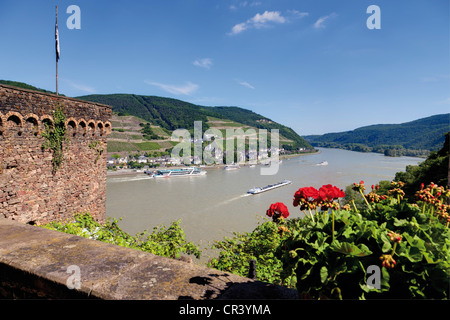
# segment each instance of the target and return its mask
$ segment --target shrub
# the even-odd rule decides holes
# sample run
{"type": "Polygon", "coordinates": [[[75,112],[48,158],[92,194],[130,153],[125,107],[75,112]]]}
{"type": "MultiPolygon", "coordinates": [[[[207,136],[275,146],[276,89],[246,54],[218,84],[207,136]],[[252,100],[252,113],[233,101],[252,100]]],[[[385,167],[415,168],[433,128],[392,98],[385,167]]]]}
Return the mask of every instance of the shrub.
{"type": "Polygon", "coordinates": [[[184,232],[180,226],[180,221],[175,221],[168,227],[163,226],[155,227],[150,235],[145,231],[132,236],[121,229],[118,225],[119,220],[113,219],[107,219],[103,225],[95,221],[89,213],[81,213],[74,216],[74,221],[70,222],[53,222],[42,226],[42,227],[101,241],[121,246],[140,250],[162,256],[173,258],[179,258],[181,253],[192,255],[198,258],[202,255],[198,247],[191,243],[186,241],[184,232]]]}

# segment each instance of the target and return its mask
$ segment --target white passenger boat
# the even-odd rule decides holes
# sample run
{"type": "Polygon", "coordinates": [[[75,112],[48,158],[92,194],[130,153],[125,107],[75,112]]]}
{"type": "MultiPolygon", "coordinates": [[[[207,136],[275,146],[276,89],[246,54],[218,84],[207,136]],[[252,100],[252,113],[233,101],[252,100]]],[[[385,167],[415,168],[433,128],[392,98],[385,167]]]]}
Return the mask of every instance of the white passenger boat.
{"type": "Polygon", "coordinates": [[[240,169],[240,166],[237,164],[231,164],[233,165],[228,165],[224,166],[224,170],[235,170],[240,169]]]}
{"type": "Polygon", "coordinates": [[[317,164],[316,165],[320,166],[324,166],[328,165],[328,162],[327,161],[323,161],[317,164]]]}
{"type": "Polygon", "coordinates": [[[194,176],[198,176],[205,175],[207,172],[196,167],[189,167],[191,168],[171,169],[161,169],[156,171],[153,176],[155,178],[164,178],[175,177],[194,176]]]}
{"type": "Polygon", "coordinates": [[[263,187],[256,187],[251,189],[247,191],[247,193],[254,194],[258,194],[267,191],[284,186],[289,184],[293,182],[289,180],[284,180],[278,183],[274,184],[273,184],[263,187]]]}

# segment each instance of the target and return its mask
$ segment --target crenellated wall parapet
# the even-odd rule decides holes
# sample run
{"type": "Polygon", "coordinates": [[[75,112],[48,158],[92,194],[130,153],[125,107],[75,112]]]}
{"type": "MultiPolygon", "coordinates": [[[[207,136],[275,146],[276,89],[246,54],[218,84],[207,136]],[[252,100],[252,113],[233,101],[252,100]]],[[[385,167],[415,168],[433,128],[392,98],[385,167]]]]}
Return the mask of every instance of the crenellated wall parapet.
{"type": "Polygon", "coordinates": [[[70,219],[77,212],[89,212],[99,221],[104,221],[106,213],[106,158],[107,136],[111,131],[111,107],[104,105],[0,84],[0,216],[26,223],[37,224],[70,219]],[[55,126],[54,112],[58,106],[62,106],[65,118],[66,135],[63,144],[63,161],[56,171],[52,162],[53,151],[43,147],[45,140],[42,134],[47,129],[55,126]],[[90,147],[95,140],[97,148],[90,147]]]}
{"type": "MultiPolygon", "coordinates": [[[[4,136],[15,135],[20,136],[23,134],[31,134],[36,136],[44,132],[47,126],[52,128],[54,121],[52,115],[46,114],[41,116],[31,113],[22,114],[14,111],[10,111],[4,115],[0,112],[0,136],[4,136]]],[[[83,118],[79,118],[69,117],[65,123],[67,132],[69,137],[103,136],[111,133],[111,125],[110,121],[93,120],[93,119],[86,120],[83,118]]]]}

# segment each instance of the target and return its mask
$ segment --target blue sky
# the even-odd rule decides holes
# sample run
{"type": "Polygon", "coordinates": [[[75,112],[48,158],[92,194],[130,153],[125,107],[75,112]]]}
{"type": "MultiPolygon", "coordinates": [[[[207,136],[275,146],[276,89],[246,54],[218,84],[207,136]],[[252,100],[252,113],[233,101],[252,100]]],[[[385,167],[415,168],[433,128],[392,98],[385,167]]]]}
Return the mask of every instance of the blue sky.
{"type": "Polygon", "coordinates": [[[0,50],[0,79],[20,81],[49,90],[55,91],[55,60],[54,37],[55,8],[57,4],[61,54],[59,62],[59,92],[72,97],[89,94],[129,93],[170,97],[206,106],[237,106],[249,109],[290,127],[302,135],[351,130],[361,126],[380,123],[399,123],[450,111],[450,63],[449,0],[369,0],[189,0],[113,1],[95,0],[47,1],[0,0],[0,31],[2,39],[0,50]],[[81,29],[68,29],[66,21],[72,14],[65,12],[70,5],[77,5],[81,11],[81,29]],[[370,4],[380,7],[381,29],[369,29],[365,23],[372,14],[365,12],[370,4]]]}

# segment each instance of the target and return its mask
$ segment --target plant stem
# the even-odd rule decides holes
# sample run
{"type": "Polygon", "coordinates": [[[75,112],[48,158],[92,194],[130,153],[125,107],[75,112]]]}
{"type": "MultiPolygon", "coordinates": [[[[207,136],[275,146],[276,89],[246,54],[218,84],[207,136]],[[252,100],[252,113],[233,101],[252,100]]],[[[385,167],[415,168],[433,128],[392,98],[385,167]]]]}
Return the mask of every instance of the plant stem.
{"type": "Polygon", "coordinates": [[[360,191],[359,189],[360,193],[365,201],[370,211],[372,211],[371,205],[369,204],[365,196],[364,195],[364,194],[361,189],[360,191]]]}
{"type": "Polygon", "coordinates": [[[332,241],[334,241],[334,210],[330,210],[332,211],[332,241]]]}
{"type": "Polygon", "coordinates": [[[313,222],[314,222],[314,219],[310,208],[309,210],[308,208],[310,216],[313,222]]]}
{"type": "Polygon", "coordinates": [[[359,212],[357,208],[353,199],[351,201],[356,212],[358,213],[359,212]]]}
{"type": "Polygon", "coordinates": [[[397,244],[397,242],[394,242],[393,251],[392,249],[391,256],[393,256],[394,255],[397,244]]]}

